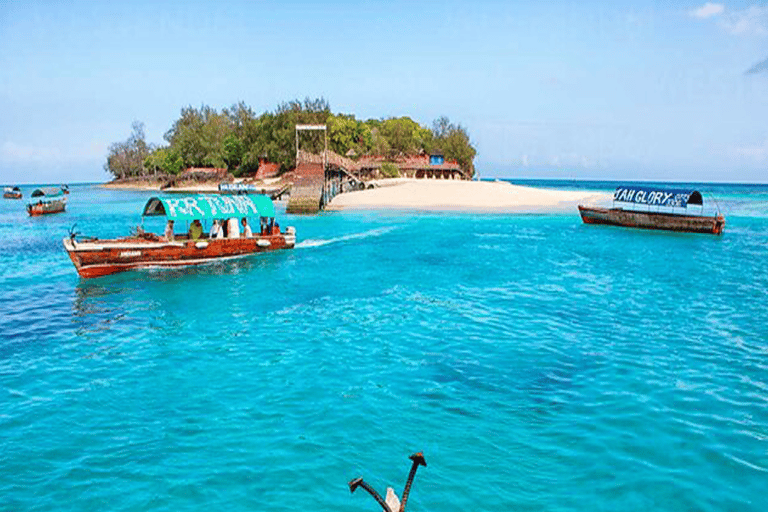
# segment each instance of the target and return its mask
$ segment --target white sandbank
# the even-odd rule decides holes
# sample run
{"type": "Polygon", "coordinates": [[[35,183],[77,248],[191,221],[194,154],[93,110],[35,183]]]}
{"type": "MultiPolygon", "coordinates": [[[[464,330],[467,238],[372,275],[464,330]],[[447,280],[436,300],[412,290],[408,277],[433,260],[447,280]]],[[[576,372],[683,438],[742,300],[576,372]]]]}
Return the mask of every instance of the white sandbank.
{"type": "Polygon", "coordinates": [[[397,179],[398,180],[382,180],[379,188],[338,194],[328,205],[329,209],[343,210],[354,209],[381,209],[435,211],[465,211],[511,213],[530,213],[575,212],[578,205],[605,205],[610,203],[612,197],[610,193],[595,191],[570,191],[538,188],[515,185],[505,182],[397,179]]]}

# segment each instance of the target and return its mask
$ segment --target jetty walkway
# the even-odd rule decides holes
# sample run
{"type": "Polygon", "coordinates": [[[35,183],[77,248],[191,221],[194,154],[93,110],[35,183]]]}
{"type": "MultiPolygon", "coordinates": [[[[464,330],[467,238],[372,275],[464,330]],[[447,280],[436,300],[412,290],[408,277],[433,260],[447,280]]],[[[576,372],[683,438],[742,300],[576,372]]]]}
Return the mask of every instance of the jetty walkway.
{"type": "Polygon", "coordinates": [[[353,167],[353,162],[331,151],[326,150],[324,154],[314,154],[303,151],[298,152],[297,165],[294,171],[293,185],[286,209],[287,213],[316,213],[322,210],[336,195],[345,191],[365,189],[365,183],[347,170],[353,167]]]}

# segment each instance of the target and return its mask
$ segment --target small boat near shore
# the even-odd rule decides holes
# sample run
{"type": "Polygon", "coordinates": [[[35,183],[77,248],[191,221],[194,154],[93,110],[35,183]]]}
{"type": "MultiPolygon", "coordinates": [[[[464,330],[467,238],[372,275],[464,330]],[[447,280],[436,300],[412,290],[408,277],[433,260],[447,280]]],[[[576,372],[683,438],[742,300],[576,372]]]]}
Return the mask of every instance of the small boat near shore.
{"type": "Polygon", "coordinates": [[[5,187],[3,197],[7,199],[22,199],[22,194],[21,189],[17,186],[12,187],[5,187]]]}
{"type": "Polygon", "coordinates": [[[725,225],[725,217],[718,212],[713,215],[704,215],[703,197],[699,191],[686,189],[659,189],[648,187],[618,187],[614,192],[612,208],[600,208],[578,205],[581,218],[585,224],[602,224],[646,229],[665,230],[681,232],[702,233],[720,235],[725,225]]]}
{"type": "Polygon", "coordinates": [[[276,188],[273,186],[258,185],[250,183],[220,183],[218,186],[219,193],[224,194],[262,194],[267,195],[274,200],[280,200],[284,194],[290,194],[291,184],[285,184],[276,188]]]}
{"type": "Polygon", "coordinates": [[[31,197],[31,202],[27,204],[27,211],[30,216],[37,216],[64,212],[66,207],[66,199],[60,188],[46,188],[44,189],[37,189],[32,192],[31,197]]]}
{"type": "Polygon", "coordinates": [[[74,232],[68,237],[63,239],[63,244],[80,276],[85,278],[98,277],[140,268],[188,266],[241,257],[263,252],[294,248],[296,242],[295,229],[289,226],[284,232],[274,221],[275,215],[273,201],[265,195],[251,196],[244,195],[230,196],[202,195],[170,198],[153,196],[146,204],[143,211],[143,217],[165,216],[171,229],[170,236],[161,236],[144,231],[140,226],[133,235],[123,238],[101,240],[97,238],[81,237],[74,232]],[[250,236],[214,237],[202,232],[200,221],[221,222],[234,219],[236,224],[246,218],[259,218],[260,230],[250,236]],[[191,222],[199,227],[195,231],[190,227],[187,234],[172,234],[172,226],[177,222],[191,222]]]}
{"type": "Polygon", "coordinates": [[[225,194],[266,194],[266,190],[265,187],[258,187],[254,184],[244,183],[229,183],[223,182],[218,185],[219,192],[225,194]]]}

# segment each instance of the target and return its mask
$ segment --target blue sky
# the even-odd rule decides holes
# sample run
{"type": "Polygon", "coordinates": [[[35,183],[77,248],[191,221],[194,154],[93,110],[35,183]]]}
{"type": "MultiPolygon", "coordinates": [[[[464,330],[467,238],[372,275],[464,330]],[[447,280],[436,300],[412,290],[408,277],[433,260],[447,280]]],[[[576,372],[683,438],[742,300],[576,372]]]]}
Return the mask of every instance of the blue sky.
{"type": "Polygon", "coordinates": [[[480,177],[524,177],[768,182],[768,2],[523,2],[501,1],[445,2],[386,1],[332,2],[253,1],[245,2],[100,2],[94,1],[0,2],[0,183],[103,181],[109,177],[102,169],[109,143],[127,139],[133,120],[145,122],[148,142],[159,143],[184,106],[205,104],[220,109],[242,100],[258,113],[295,98],[325,96],[334,112],[351,113],[362,119],[406,115],[427,126],[441,114],[466,126],[478,151],[476,166],[480,177]]]}

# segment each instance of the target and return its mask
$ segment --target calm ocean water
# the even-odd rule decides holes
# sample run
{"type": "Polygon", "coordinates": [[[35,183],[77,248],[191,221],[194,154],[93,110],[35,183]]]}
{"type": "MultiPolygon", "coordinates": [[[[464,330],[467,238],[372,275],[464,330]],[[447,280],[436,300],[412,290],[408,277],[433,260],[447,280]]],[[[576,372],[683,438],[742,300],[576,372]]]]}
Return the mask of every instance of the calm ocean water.
{"type": "MultiPolygon", "coordinates": [[[[419,469],[407,509],[414,511],[482,510],[493,511],[766,511],[768,503],[768,185],[704,185],[728,217],[724,236],[674,234],[582,225],[577,213],[537,216],[387,213],[328,213],[311,217],[282,216],[281,225],[295,225],[300,243],[295,250],[176,271],[138,271],[88,281],[79,278],[60,244],[72,223],[83,233],[102,237],[126,235],[150,194],[74,186],[66,214],[28,219],[19,200],[0,203],[0,511],[378,510],[376,503],[361,490],[351,496],[346,482],[361,475],[383,494],[388,484],[401,493],[413,451],[423,450],[429,467],[419,469]]],[[[536,186],[613,190],[614,183],[528,182],[536,186]]]]}

